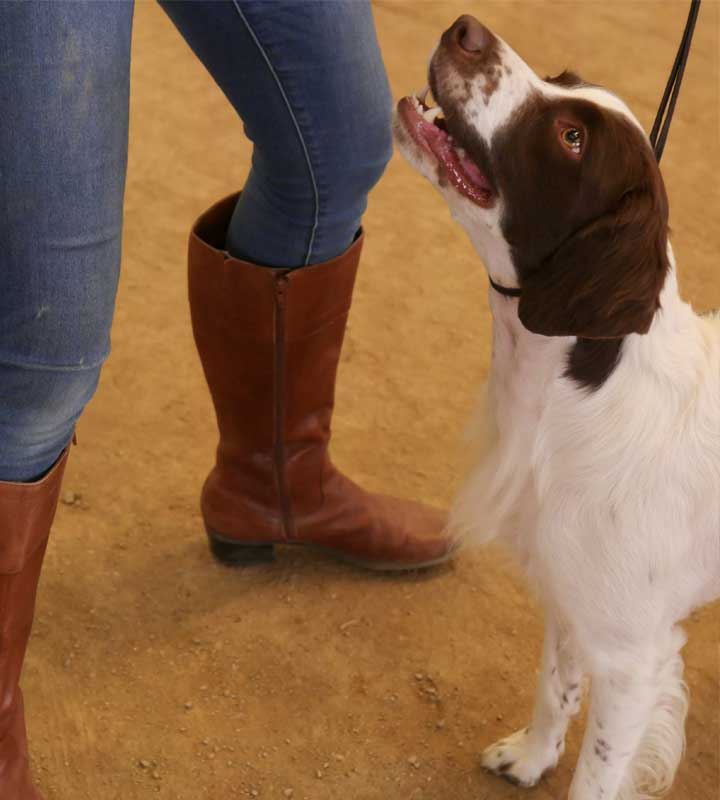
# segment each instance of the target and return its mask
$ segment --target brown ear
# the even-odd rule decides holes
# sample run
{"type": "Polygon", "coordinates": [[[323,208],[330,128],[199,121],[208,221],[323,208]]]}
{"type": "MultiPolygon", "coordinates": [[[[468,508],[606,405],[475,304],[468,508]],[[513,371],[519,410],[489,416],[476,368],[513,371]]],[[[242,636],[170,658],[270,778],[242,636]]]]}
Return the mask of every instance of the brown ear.
{"type": "Polygon", "coordinates": [[[659,296],[669,265],[667,255],[667,202],[658,174],[658,185],[626,193],[616,210],[593,221],[573,234],[549,257],[523,278],[519,312],[520,320],[528,330],[546,336],[574,336],[591,339],[616,339],[632,333],[647,333],[659,304],[659,296]]]}

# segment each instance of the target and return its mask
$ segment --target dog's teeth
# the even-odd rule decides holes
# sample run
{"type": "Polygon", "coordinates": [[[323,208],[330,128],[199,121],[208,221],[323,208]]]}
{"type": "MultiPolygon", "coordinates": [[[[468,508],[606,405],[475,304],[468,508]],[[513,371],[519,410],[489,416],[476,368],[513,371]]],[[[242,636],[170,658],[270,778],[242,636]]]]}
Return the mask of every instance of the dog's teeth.
{"type": "Polygon", "coordinates": [[[466,152],[463,148],[459,147],[455,149],[459,157],[462,159],[466,157],[466,152]]]}
{"type": "Polygon", "coordinates": [[[430,90],[429,86],[425,86],[425,87],[416,93],[416,97],[418,98],[420,102],[425,103],[428,94],[430,90]]]}
{"type": "Polygon", "coordinates": [[[422,116],[427,122],[432,123],[438,116],[442,115],[442,111],[437,105],[436,107],[430,108],[423,112],[422,116]]]}

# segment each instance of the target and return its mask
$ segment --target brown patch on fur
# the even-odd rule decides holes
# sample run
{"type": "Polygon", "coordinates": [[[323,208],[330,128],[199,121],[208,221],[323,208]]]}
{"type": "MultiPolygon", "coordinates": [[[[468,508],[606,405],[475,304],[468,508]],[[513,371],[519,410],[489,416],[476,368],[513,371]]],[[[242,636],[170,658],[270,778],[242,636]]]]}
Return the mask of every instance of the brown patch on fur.
{"type": "Polygon", "coordinates": [[[506,214],[501,227],[511,246],[523,293],[519,305],[519,317],[527,329],[545,336],[575,336],[580,338],[569,357],[568,375],[587,387],[597,388],[610,375],[620,356],[622,337],[634,333],[646,333],[659,306],[659,297],[669,266],[667,258],[668,205],[663,183],[653,153],[640,131],[619,114],[581,99],[548,99],[538,95],[529,101],[521,114],[492,140],[490,159],[493,179],[504,199],[506,214]],[[570,157],[557,140],[554,122],[561,118],[584,130],[584,152],[580,159],[570,157]]]}
{"type": "MultiPolygon", "coordinates": [[[[647,334],[659,305],[659,297],[669,265],[667,258],[667,203],[661,179],[650,150],[630,153],[638,146],[627,141],[628,152],[619,153],[616,169],[627,176],[628,182],[621,194],[611,191],[606,194],[607,208],[598,216],[590,215],[587,223],[576,229],[570,228],[567,238],[544,260],[526,273],[522,280],[523,292],[519,310],[521,320],[528,329],[547,336],[571,335],[591,339],[615,339],[633,333],[647,334]]],[[[600,185],[595,187],[602,197],[604,187],[600,185]]]]}

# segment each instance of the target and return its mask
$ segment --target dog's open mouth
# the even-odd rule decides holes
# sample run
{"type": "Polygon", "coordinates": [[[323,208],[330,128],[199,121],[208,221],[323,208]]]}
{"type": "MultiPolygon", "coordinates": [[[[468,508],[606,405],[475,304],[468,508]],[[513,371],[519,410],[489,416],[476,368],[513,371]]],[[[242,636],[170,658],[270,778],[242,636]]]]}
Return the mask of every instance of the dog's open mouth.
{"type": "Polygon", "coordinates": [[[494,192],[488,179],[448,132],[442,108],[438,105],[428,106],[426,102],[429,92],[428,88],[418,95],[403,97],[399,102],[397,108],[401,120],[413,140],[432,155],[444,171],[448,179],[459,192],[475,203],[485,208],[492,207],[494,200],[494,192]]]}

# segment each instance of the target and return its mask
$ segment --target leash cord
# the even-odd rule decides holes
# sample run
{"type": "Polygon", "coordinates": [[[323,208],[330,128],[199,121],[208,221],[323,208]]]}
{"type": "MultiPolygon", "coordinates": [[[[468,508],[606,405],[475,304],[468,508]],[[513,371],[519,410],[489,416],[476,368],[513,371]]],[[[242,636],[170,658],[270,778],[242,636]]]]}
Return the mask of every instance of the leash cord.
{"type": "Polygon", "coordinates": [[[652,130],[650,134],[650,141],[654,149],[657,161],[660,162],[664,149],[688,58],[701,2],[701,0],[691,0],[691,5],[685,29],[652,130]]]}

